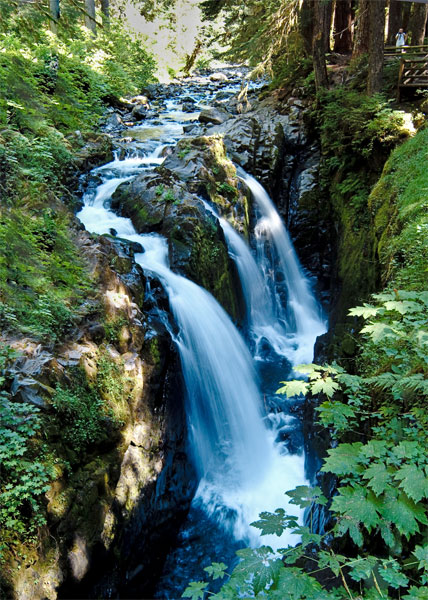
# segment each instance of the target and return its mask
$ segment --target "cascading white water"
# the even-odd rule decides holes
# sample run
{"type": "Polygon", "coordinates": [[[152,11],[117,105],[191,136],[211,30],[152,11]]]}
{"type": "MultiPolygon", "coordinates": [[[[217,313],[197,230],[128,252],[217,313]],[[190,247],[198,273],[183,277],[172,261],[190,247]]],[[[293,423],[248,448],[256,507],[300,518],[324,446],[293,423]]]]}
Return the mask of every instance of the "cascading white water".
{"type": "Polygon", "coordinates": [[[309,283],[302,270],[287,231],[273,203],[264,189],[255,178],[239,169],[239,175],[250,189],[257,209],[260,215],[255,227],[255,234],[257,242],[257,262],[264,275],[264,281],[271,283],[270,287],[276,315],[286,332],[288,357],[291,363],[295,365],[300,363],[311,362],[316,338],[326,332],[326,323],[322,316],[321,311],[310,288],[309,283]],[[277,281],[278,271],[283,275],[286,288],[286,302],[281,298],[277,281]]]}
{"type": "MultiPolygon", "coordinates": [[[[260,358],[259,348],[265,340],[277,355],[287,358],[292,364],[296,364],[296,358],[301,358],[302,353],[296,350],[301,342],[296,335],[291,336],[276,315],[274,310],[275,306],[274,294],[263,276],[262,271],[252,254],[251,250],[239,233],[223,218],[219,216],[216,212],[208,203],[204,203],[208,210],[217,218],[224,233],[228,248],[229,254],[236,264],[240,278],[246,309],[249,334],[254,343],[254,355],[256,359],[260,358]]],[[[281,311],[285,310],[280,306],[281,311]]],[[[312,359],[312,355],[308,360],[312,359]]]]}
{"type": "MultiPolygon", "coordinates": [[[[274,434],[265,426],[261,410],[262,404],[251,356],[243,340],[227,314],[210,294],[189,280],[172,272],[168,266],[167,245],[165,239],[155,235],[137,235],[130,220],[116,215],[108,209],[108,199],[120,183],[129,179],[135,167],[135,159],[119,161],[115,160],[103,172],[106,179],[98,188],[93,199],[87,194],[84,207],[78,216],[90,232],[107,233],[113,226],[118,236],[141,243],[146,252],[135,257],[142,268],[154,272],[161,279],[168,294],[171,308],[179,330],[175,340],[180,354],[187,394],[189,427],[193,457],[200,479],[195,501],[237,538],[256,545],[260,543],[259,533],[248,525],[264,510],[272,510],[287,504],[284,491],[304,482],[304,456],[285,454],[274,441],[274,434]]],[[[292,541],[290,535],[284,534],[283,538],[261,539],[263,543],[283,546],[292,541]]],[[[291,510],[296,515],[296,507],[291,510]]]]}
{"type": "MultiPolygon", "coordinates": [[[[84,207],[78,215],[90,232],[107,233],[114,229],[119,237],[139,242],[145,249],[145,253],[136,255],[136,261],[146,270],[150,270],[160,278],[169,296],[170,306],[179,331],[174,339],[180,354],[187,395],[190,445],[200,481],[194,502],[210,515],[237,539],[256,545],[264,542],[278,548],[297,541],[287,532],[282,537],[268,536],[260,538],[257,530],[248,526],[261,512],[288,506],[284,491],[305,483],[303,454],[289,454],[282,445],[275,444],[276,430],[268,428],[262,414],[262,400],[252,358],[243,340],[228,316],[211,295],[194,283],[169,270],[166,241],[157,235],[138,235],[129,219],[118,217],[108,207],[109,200],[120,183],[132,179],[139,171],[161,164],[165,144],[170,145],[180,129],[175,122],[165,122],[147,145],[153,150],[149,156],[136,156],[121,160],[116,156],[113,161],[95,170],[102,180],[95,194],[86,194],[84,207]]],[[[237,264],[247,308],[249,328],[257,349],[259,340],[266,339],[277,354],[285,356],[294,364],[303,360],[311,360],[315,337],[325,329],[307,282],[302,274],[285,230],[272,204],[259,184],[248,175],[243,176],[254,195],[261,217],[255,229],[260,241],[256,263],[247,244],[224,219],[220,220],[231,255],[237,264]],[[287,281],[288,305],[285,309],[274,292],[276,287],[266,285],[269,270],[274,270],[265,250],[266,240],[275,248],[277,263],[287,281]]],[[[152,136],[154,124],[148,123],[140,127],[141,139],[152,136]]],[[[294,505],[289,513],[300,514],[294,505]]],[[[175,119],[175,111],[168,118],[175,119]]]]}

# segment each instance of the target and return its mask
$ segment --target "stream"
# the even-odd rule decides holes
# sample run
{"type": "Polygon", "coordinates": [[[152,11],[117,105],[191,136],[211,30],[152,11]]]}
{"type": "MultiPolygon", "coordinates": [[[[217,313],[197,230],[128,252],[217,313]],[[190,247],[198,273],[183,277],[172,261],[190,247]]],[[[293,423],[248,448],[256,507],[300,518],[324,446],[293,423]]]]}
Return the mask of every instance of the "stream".
{"type": "MultiPolygon", "coordinates": [[[[254,211],[250,246],[207,202],[205,208],[222,226],[231,259],[236,263],[246,310],[245,325],[240,332],[219,303],[204,289],[169,268],[167,241],[156,233],[137,234],[130,219],[118,216],[109,207],[109,201],[120,184],[161,165],[166,146],[172,146],[185,135],[182,127],[197,121],[200,110],[211,103],[217,90],[206,90],[210,81],[199,78],[190,91],[183,86],[182,96],[191,96],[195,103],[195,112],[184,112],[181,97],[177,95],[160,108],[159,114],[127,130],[126,135],[132,139],[124,156],[118,151],[113,161],[93,170],[83,200],[85,205],[77,215],[88,231],[99,234],[115,232],[116,236],[140,243],[145,251],[134,258],[146,273],[156,276],[161,282],[168,296],[174,328],[169,332],[179,352],[185,385],[190,455],[198,477],[197,489],[189,514],[167,559],[161,580],[152,584],[155,598],[178,599],[189,580],[203,578],[203,568],[214,560],[233,561],[234,550],[241,546],[267,544],[277,548],[297,541],[288,531],[281,536],[259,536],[258,530],[249,525],[261,512],[287,506],[285,491],[307,483],[312,474],[305,471],[304,441],[298,411],[300,400],[287,400],[275,394],[280,381],[291,375],[289,366],[312,361],[315,338],[326,331],[326,324],[307,278],[303,272],[285,227],[272,201],[259,183],[240,168],[237,173],[251,191],[254,211]]],[[[138,582],[124,585],[120,597],[138,597],[138,582]]],[[[231,95],[239,91],[239,80],[221,86],[222,93],[231,95]]],[[[291,506],[291,513],[296,514],[296,506],[291,506]]],[[[198,135],[197,128],[190,135],[198,135]]]]}

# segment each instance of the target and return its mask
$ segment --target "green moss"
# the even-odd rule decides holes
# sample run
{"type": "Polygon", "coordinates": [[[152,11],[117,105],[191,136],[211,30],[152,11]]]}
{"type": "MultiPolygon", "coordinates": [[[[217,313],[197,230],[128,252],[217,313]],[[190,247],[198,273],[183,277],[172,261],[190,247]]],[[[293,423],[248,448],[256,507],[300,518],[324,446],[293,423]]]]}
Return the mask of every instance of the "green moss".
{"type": "Polygon", "coordinates": [[[212,293],[233,318],[238,318],[238,312],[232,279],[229,268],[229,260],[227,251],[225,246],[218,237],[216,228],[204,228],[199,224],[194,227],[192,242],[192,247],[191,254],[187,269],[187,275],[212,293]]]}
{"type": "Polygon", "coordinates": [[[3,329],[17,330],[43,340],[59,340],[70,330],[74,321],[74,312],[92,292],[88,271],[73,242],[72,234],[69,228],[70,218],[59,206],[58,210],[48,209],[33,211],[26,215],[21,210],[3,208],[0,212],[0,244],[2,251],[0,258],[0,323],[3,329]]]}
{"type": "Polygon", "coordinates": [[[394,151],[385,166],[382,176],[369,198],[369,205],[374,213],[375,234],[377,241],[377,250],[382,270],[382,283],[387,285],[393,282],[396,287],[417,290],[426,286],[428,257],[428,130],[423,130],[394,151]]]}

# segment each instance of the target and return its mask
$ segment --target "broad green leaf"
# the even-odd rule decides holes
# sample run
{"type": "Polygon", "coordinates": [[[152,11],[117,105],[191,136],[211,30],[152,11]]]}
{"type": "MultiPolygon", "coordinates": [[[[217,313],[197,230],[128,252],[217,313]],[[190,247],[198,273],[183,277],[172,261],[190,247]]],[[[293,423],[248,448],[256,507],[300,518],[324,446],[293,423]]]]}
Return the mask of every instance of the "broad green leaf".
{"type": "Polygon", "coordinates": [[[204,591],[208,584],[209,583],[200,581],[196,582],[191,582],[184,591],[181,597],[184,598],[190,598],[193,600],[203,600],[205,594],[204,591]]]}
{"type": "Polygon", "coordinates": [[[386,441],[380,440],[371,440],[361,448],[361,455],[368,458],[379,458],[383,457],[386,453],[387,449],[387,445],[386,441]]]}
{"type": "Polygon", "coordinates": [[[402,300],[404,301],[398,300],[390,301],[385,302],[384,306],[388,311],[394,310],[398,312],[403,315],[407,313],[412,313],[419,312],[422,307],[418,303],[410,301],[402,300]]]}
{"type": "Polygon", "coordinates": [[[421,569],[428,570],[428,544],[423,545],[425,546],[416,546],[415,549],[414,554],[416,558],[420,561],[417,568],[421,569]]]}
{"type": "Polygon", "coordinates": [[[347,532],[353,541],[357,546],[362,547],[363,543],[363,538],[360,527],[360,521],[357,519],[346,515],[345,517],[339,518],[334,528],[334,532],[339,536],[344,536],[347,532]]]}
{"type": "Polygon", "coordinates": [[[310,544],[318,545],[321,543],[323,536],[319,534],[312,533],[309,528],[310,527],[304,526],[300,526],[293,529],[293,534],[299,535],[301,538],[301,546],[305,547],[310,544]]]}
{"type": "Polygon", "coordinates": [[[337,576],[339,575],[340,571],[341,564],[346,563],[346,558],[341,555],[337,555],[332,552],[320,551],[318,554],[318,568],[321,569],[327,568],[331,569],[333,573],[337,576]]]}
{"type": "Polygon", "coordinates": [[[361,329],[361,333],[368,333],[375,344],[387,337],[397,338],[397,333],[388,325],[384,323],[375,323],[373,324],[369,324],[361,329]]]}
{"type": "Polygon", "coordinates": [[[301,380],[291,380],[293,381],[282,382],[284,385],[276,391],[276,393],[285,395],[288,397],[292,397],[301,395],[305,396],[307,393],[310,385],[306,382],[301,380]]]}
{"type": "Polygon", "coordinates": [[[263,512],[259,515],[262,518],[258,521],[252,522],[250,525],[262,531],[261,535],[265,535],[276,534],[277,536],[281,536],[284,530],[293,527],[297,526],[297,517],[287,515],[284,509],[279,508],[275,510],[275,513],[263,512]]]}
{"type": "Polygon", "coordinates": [[[332,425],[337,430],[342,431],[349,426],[349,418],[355,418],[355,409],[352,407],[341,402],[335,401],[325,401],[316,409],[319,414],[319,418],[322,424],[326,426],[332,425]]]}
{"type": "Polygon", "coordinates": [[[373,463],[367,468],[363,474],[363,478],[369,480],[368,484],[372,489],[377,496],[381,494],[389,487],[389,483],[391,479],[391,475],[384,463],[373,463]]]}
{"type": "Polygon", "coordinates": [[[335,392],[340,388],[339,384],[330,377],[328,376],[316,380],[311,386],[311,390],[312,394],[323,393],[329,398],[333,396],[335,392]]]}
{"type": "Polygon", "coordinates": [[[294,504],[299,506],[303,508],[311,506],[313,502],[317,504],[324,505],[327,503],[327,500],[318,486],[312,488],[308,486],[297,486],[295,489],[287,491],[285,494],[291,498],[290,504],[294,504]]]}
{"type": "Polygon", "coordinates": [[[409,580],[400,570],[400,565],[395,561],[383,561],[384,564],[379,568],[379,574],[382,578],[387,584],[395,589],[407,585],[409,580]]]}
{"type": "Polygon", "coordinates": [[[356,442],[352,444],[347,443],[339,444],[336,448],[327,450],[329,455],[324,461],[324,464],[320,471],[327,472],[331,472],[337,475],[345,475],[345,474],[358,472],[361,466],[360,461],[360,451],[363,445],[361,442],[356,442]]]}
{"type": "Polygon", "coordinates": [[[304,600],[328,600],[328,594],[322,588],[316,579],[305,573],[301,569],[294,567],[286,567],[281,570],[278,581],[276,590],[272,590],[269,594],[269,598],[273,600],[304,600]]]}
{"type": "Polygon", "coordinates": [[[413,464],[408,464],[401,467],[395,475],[393,479],[401,481],[400,486],[408,496],[416,502],[418,502],[428,496],[428,478],[425,477],[423,471],[419,469],[413,464]]]}
{"type": "Polygon", "coordinates": [[[384,497],[380,510],[383,517],[389,520],[397,527],[398,531],[408,539],[413,534],[419,531],[418,521],[423,523],[427,521],[423,511],[423,507],[417,505],[402,492],[398,495],[391,491],[387,491],[384,497]]]}
{"type": "Polygon", "coordinates": [[[236,551],[236,555],[242,560],[233,571],[247,578],[252,577],[251,581],[255,594],[263,590],[269,589],[278,579],[280,571],[283,567],[282,561],[275,557],[270,547],[264,546],[254,549],[246,548],[236,551]]]}
{"type": "Polygon", "coordinates": [[[359,558],[351,563],[352,567],[350,573],[351,578],[358,582],[364,579],[368,579],[372,576],[372,572],[378,560],[377,557],[369,556],[365,558],[359,558]]]}
{"type": "Polygon", "coordinates": [[[339,489],[339,494],[333,498],[331,510],[340,514],[341,516],[355,519],[362,523],[369,531],[374,527],[379,524],[379,516],[377,511],[379,507],[379,502],[376,498],[373,493],[359,486],[356,487],[346,486],[339,489]]]}
{"type": "Polygon", "coordinates": [[[396,446],[392,450],[393,454],[400,459],[404,459],[408,460],[419,456],[421,452],[421,448],[419,443],[411,441],[403,440],[396,446]]]}
{"type": "Polygon", "coordinates": [[[408,592],[405,596],[401,596],[403,600],[428,600],[428,587],[419,587],[413,586],[408,590],[406,591],[408,592]]]}
{"type": "Polygon", "coordinates": [[[214,562],[209,566],[204,568],[204,569],[214,580],[217,579],[225,577],[226,573],[227,566],[225,563],[221,562],[221,563],[214,562]]]}
{"type": "Polygon", "coordinates": [[[384,520],[383,519],[380,523],[380,532],[383,539],[387,545],[387,546],[391,548],[395,546],[396,542],[394,535],[391,528],[391,522],[384,520]]]}
{"type": "Polygon", "coordinates": [[[365,319],[369,318],[373,316],[376,316],[381,308],[365,303],[364,302],[363,306],[354,307],[349,310],[348,315],[351,316],[361,316],[365,319]]]}

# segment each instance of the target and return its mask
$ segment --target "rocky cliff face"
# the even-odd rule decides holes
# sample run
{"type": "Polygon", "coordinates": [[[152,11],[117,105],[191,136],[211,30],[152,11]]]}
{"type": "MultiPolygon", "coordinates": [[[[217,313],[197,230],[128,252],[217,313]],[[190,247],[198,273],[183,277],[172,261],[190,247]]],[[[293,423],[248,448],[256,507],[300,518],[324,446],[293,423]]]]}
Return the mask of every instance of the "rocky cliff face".
{"type": "Polygon", "coordinates": [[[335,233],[332,226],[328,208],[328,200],[321,191],[319,178],[320,150],[316,140],[308,134],[305,122],[305,114],[307,110],[307,102],[293,97],[281,101],[273,95],[261,101],[253,100],[247,107],[247,112],[233,116],[223,123],[207,129],[206,135],[222,135],[230,158],[257,178],[262,183],[274,200],[291,234],[296,250],[305,269],[318,280],[318,292],[329,291],[333,257],[333,248],[335,233]]]}
{"type": "Polygon", "coordinates": [[[40,545],[23,558],[10,558],[8,578],[15,598],[49,598],[66,597],[78,587],[80,598],[84,589],[90,590],[97,581],[98,567],[106,564],[119,554],[123,559],[115,560],[108,579],[109,588],[115,587],[119,573],[122,580],[134,567],[126,549],[132,546],[146,550],[140,555],[146,558],[139,562],[140,569],[147,568],[155,557],[147,549],[147,544],[155,544],[165,530],[173,531],[180,512],[186,510],[192,494],[192,473],[185,455],[186,427],[182,404],[177,359],[168,334],[154,323],[150,324],[142,311],[145,283],[141,270],[133,263],[133,250],[129,243],[103,238],[93,239],[85,231],[79,231],[76,241],[90,266],[99,296],[70,339],[58,347],[47,348],[29,339],[8,340],[10,345],[21,353],[9,370],[14,377],[11,389],[12,401],[31,403],[41,408],[47,451],[55,455],[53,481],[47,494],[47,526],[40,533],[40,545]],[[79,404],[74,415],[62,410],[58,400],[58,390],[66,390],[71,395],[97,390],[102,432],[81,444],[82,432],[87,425],[79,419],[79,404]]]}

